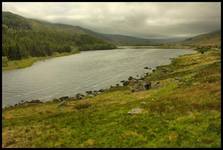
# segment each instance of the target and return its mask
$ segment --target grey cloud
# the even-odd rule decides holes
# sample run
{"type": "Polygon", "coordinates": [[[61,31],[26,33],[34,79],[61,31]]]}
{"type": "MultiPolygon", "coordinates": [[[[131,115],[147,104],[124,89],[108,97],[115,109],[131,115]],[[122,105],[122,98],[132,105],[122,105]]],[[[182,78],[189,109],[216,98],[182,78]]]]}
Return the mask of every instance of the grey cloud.
{"type": "Polygon", "coordinates": [[[191,36],[215,30],[220,29],[221,17],[221,7],[220,3],[187,3],[189,2],[181,3],[138,3],[134,2],[128,3],[92,3],[88,2],[80,3],[45,3],[41,2],[35,3],[19,3],[5,2],[3,5],[3,11],[10,11],[21,15],[25,17],[34,18],[48,21],[80,26],[99,32],[115,34],[122,34],[148,38],[172,37],[185,36],[191,36]]]}

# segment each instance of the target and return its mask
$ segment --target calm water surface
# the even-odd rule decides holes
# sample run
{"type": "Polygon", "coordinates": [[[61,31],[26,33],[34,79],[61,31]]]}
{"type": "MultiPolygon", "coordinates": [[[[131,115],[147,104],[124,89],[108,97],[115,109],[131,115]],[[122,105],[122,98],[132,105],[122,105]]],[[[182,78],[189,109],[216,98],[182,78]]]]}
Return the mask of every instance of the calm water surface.
{"type": "Polygon", "coordinates": [[[118,83],[122,80],[126,80],[130,76],[142,75],[149,70],[143,69],[146,66],[153,68],[157,66],[170,63],[170,58],[173,58],[183,54],[193,53],[193,50],[165,49],[116,49],[114,50],[108,50],[94,51],[82,52],[78,54],[67,56],[54,58],[38,62],[31,67],[2,72],[3,78],[2,93],[3,107],[9,105],[13,105],[23,100],[30,100],[37,99],[45,101],[50,100],[53,98],[58,98],[62,96],[74,96],[78,93],[83,93],[88,90],[98,90],[103,88],[107,88],[118,83]]]}

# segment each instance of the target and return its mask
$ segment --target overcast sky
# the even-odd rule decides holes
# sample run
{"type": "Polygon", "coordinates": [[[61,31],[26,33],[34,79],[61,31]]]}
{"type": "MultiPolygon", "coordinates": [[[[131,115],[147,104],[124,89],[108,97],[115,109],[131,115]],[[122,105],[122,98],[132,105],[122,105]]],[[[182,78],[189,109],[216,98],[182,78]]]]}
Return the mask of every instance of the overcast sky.
{"type": "Polygon", "coordinates": [[[197,35],[197,34],[209,32],[215,30],[220,29],[221,17],[221,3],[212,3],[208,2],[204,3],[190,3],[186,2],[174,3],[162,3],[146,2],[148,3],[134,2],[127,3],[121,2],[117,3],[113,2],[109,3],[95,2],[83,2],[79,3],[75,2],[71,3],[65,2],[64,3],[60,2],[49,3],[41,2],[36,3],[32,2],[31,3],[11,2],[3,2],[3,11],[9,11],[21,15],[25,17],[39,19],[47,21],[80,26],[102,33],[121,34],[149,38],[185,37],[197,35]]]}

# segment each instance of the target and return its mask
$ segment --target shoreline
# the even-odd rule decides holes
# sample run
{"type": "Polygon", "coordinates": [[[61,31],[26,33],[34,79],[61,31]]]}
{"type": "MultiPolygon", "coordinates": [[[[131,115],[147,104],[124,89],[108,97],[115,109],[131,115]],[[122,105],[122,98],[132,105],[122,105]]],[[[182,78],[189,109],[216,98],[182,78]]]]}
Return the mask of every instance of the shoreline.
{"type": "MultiPolygon", "coordinates": [[[[31,57],[19,60],[9,60],[7,63],[8,66],[2,66],[2,71],[10,71],[12,70],[25,68],[30,67],[35,63],[39,61],[41,61],[53,58],[67,56],[75,54],[78,54],[82,52],[95,51],[101,51],[99,50],[88,50],[84,51],[78,51],[67,53],[58,53],[51,56],[37,57],[31,57]]],[[[143,49],[145,48],[152,49],[156,48],[161,49],[188,49],[195,50],[191,48],[186,48],[172,47],[174,48],[167,47],[149,46],[118,46],[118,47],[114,49],[123,49],[123,50],[128,48],[143,49]]],[[[107,49],[110,50],[115,50],[113,49],[107,49]]]]}
{"type": "MultiPolygon", "coordinates": [[[[174,58],[170,64],[157,67],[155,71],[148,75],[143,81],[152,83],[148,90],[140,89],[137,91],[131,91],[138,88],[134,78],[128,78],[132,81],[126,86],[112,86],[108,91],[102,91],[96,96],[85,97],[81,100],[65,97],[61,98],[61,101],[51,101],[44,103],[38,103],[38,101],[7,109],[3,109],[2,118],[3,125],[2,129],[3,143],[3,147],[72,147],[80,148],[85,147],[106,147],[110,146],[115,147],[168,147],[172,146],[177,147],[219,147],[221,142],[221,83],[221,62],[220,51],[211,50],[203,53],[198,52],[174,58]]],[[[89,95],[92,92],[88,91],[89,95]]]]}
{"type": "Polygon", "coordinates": [[[31,57],[19,60],[10,60],[6,63],[9,63],[8,66],[4,67],[2,65],[2,71],[8,71],[18,69],[26,68],[31,66],[35,63],[39,61],[41,61],[49,59],[58,57],[67,56],[80,53],[79,51],[74,51],[76,52],[66,53],[57,53],[51,56],[39,57],[31,57]]]}
{"type": "MultiPolygon", "coordinates": [[[[188,55],[192,55],[190,54],[183,54],[181,55],[180,55],[175,58],[170,58],[170,63],[169,63],[165,65],[161,65],[154,68],[150,68],[146,66],[144,68],[145,70],[149,70],[149,72],[145,72],[145,73],[141,75],[136,75],[140,78],[135,78],[130,75],[127,79],[121,81],[115,85],[110,85],[108,88],[96,90],[86,91],[82,93],[76,93],[75,96],[62,96],[58,98],[54,98],[49,100],[43,101],[38,99],[32,100],[28,100],[24,101],[22,100],[18,103],[13,105],[9,105],[1,108],[4,110],[5,109],[19,107],[17,106],[22,106],[31,104],[40,104],[56,102],[61,102],[69,100],[79,100],[90,97],[94,97],[102,93],[111,91],[117,88],[124,88],[127,86],[131,79],[136,80],[136,81],[143,80],[149,76],[159,68],[163,66],[168,66],[172,64],[174,60],[182,56],[188,55]],[[121,83],[122,85],[119,84],[121,83]]],[[[194,52],[196,53],[191,53],[194,54],[199,52],[194,52]]]]}

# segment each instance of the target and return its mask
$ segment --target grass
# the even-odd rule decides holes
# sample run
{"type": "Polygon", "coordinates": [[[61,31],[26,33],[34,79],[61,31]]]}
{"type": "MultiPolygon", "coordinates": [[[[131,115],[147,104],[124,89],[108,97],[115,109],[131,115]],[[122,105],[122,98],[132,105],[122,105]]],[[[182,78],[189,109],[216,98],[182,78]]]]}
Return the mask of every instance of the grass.
{"type": "Polygon", "coordinates": [[[3,66],[2,67],[3,72],[5,70],[10,70],[24,68],[32,66],[35,62],[51,58],[56,57],[66,56],[69,55],[77,53],[80,53],[76,51],[70,53],[66,52],[60,53],[55,53],[51,56],[41,57],[32,57],[26,58],[19,60],[10,60],[2,62],[3,66]]]}
{"type": "Polygon", "coordinates": [[[220,66],[220,51],[214,51],[210,50],[202,54],[198,53],[182,56],[177,58],[169,65],[159,67],[149,76],[145,79],[154,82],[160,81],[159,86],[146,91],[136,92],[132,93],[128,87],[121,87],[106,92],[91,98],[86,98],[82,100],[69,100],[64,106],[58,107],[59,103],[51,102],[27,106],[19,106],[12,108],[6,108],[2,113],[3,120],[2,135],[3,139],[2,144],[3,147],[153,147],[157,148],[168,147],[209,147],[207,148],[221,147],[221,107],[220,91],[221,87],[220,83],[221,79],[220,66]],[[134,108],[143,108],[143,114],[129,115],[128,111],[134,108]]]}

